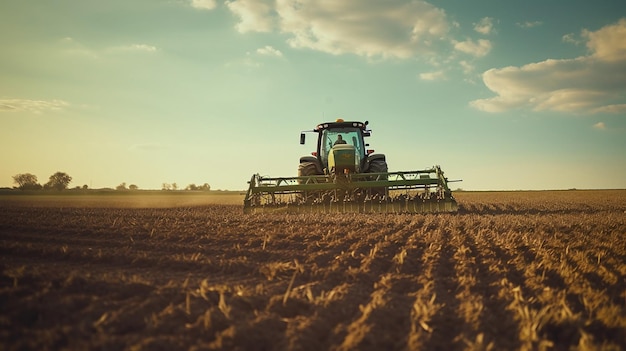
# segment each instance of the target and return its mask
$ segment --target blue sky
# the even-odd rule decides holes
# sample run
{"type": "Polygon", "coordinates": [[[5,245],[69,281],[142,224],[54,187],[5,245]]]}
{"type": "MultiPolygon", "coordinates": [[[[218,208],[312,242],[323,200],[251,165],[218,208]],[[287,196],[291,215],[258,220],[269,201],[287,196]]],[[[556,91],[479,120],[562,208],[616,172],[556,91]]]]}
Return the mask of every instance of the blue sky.
{"type": "Polygon", "coordinates": [[[314,142],[298,145],[299,132],[338,118],[370,122],[372,148],[386,155],[390,171],[420,170],[439,163],[450,179],[464,179],[457,187],[473,190],[561,189],[574,188],[626,188],[626,5],[621,1],[518,2],[443,0],[424,1],[324,0],[238,0],[228,1],[194,0],[79,1],[4,0],[0,7],[0,119],[1,127],[0,186],[13,186],[13,174],[32,173],[43,183],[58,170],[73,176],[72,186],[114,187],[123,182],[145,189],[160,189],[162,183],[195,184],[209,183],[213,189],[246,189],[250,175],[295,176],[299,157],[314,150],[314,142]]]}

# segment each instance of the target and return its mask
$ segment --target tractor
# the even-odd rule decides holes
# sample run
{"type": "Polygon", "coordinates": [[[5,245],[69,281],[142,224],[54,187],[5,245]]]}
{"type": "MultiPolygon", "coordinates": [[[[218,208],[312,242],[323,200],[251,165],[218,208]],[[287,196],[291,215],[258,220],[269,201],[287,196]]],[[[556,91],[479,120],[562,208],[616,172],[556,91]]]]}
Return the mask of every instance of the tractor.
{"type": "Polygon", "coordinates": [[[421,213],[454,212],[458,211],[458,206],[448,186],[448,180],[439,166],[416,171],[389,172],[385,155],[373,153],[365,139],[371,135],[367,122],[346,121],[338,118],[336,121],[319,124],[312,130],[303,131],[300,135],[300,144],[306,144],[306,133],[317,133],[317,149],[311,154],[300,158],[297,177],[268,177],[257,174],[252,176],[244,202],[244,213],[257,213],[282,211],[300,213],[421,213]]]}

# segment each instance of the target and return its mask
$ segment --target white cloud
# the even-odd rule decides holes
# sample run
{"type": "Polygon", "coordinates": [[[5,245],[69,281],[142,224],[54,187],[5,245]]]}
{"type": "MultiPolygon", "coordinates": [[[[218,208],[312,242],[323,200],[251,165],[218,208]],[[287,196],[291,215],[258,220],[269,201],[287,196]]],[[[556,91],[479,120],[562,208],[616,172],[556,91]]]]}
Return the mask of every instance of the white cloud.
{"type": "Polygon", "coordinates": [[[529,108],[533,110],[544,110],[583,113],[620,113],[626,111],[626,75],[616,72],[626,72],[626,18],[615,24],[607,26],[595,32],[583,31],[583,35],[587,40],[587,46],[592,54],[572,59],[551,59],[518,67],[513,66],[497,69],[491,69],[483,73],[484,84],[497,95],[491,98],[475,100],[470,103],[475,108],[489,112],[500,112],[516,108],[529,108]]]}
{"type": "Polygon", "coordinates": [[[577,39],[575,35],[573,33],[569,33],[564,35],[563,34],[562,40],[563,42],[570,43],[577,45],[581,44],[581,40],[577,39]]]}
{"type": "Polygon", "coordinates": [[[474,71],[475,67],[470,63],[464,60],[463,60],[459,62],[459,64],[462,68],[464,73],[466,74],[470,74],[474,71]]]}
{"type": "Polygon", "coordinates": [[[158,48],[152,45],[139,43],[133,44],[114,46],[96,49],[87,46],[71,37],[66,37],[61,39],[62,49],[64,53],[74,56],[81,56],[96,59],[100,58],[106,55],[114,54],[122,52],[138,52],[153,53],[158,51],[158,48]]]}
{"type": "Polygon", "coordinates": [[[520,22],[516,23],[516,25],[522,28],[532,28],[540,26],[544,23],[540,21],[527,21],[525,22],[520,22]]]}
{"type": "Polygon", "coordinates": [[[157,48],[155,46],[144,44],[132,44],[130,45],[120,46],[108,48],[107,51],[125,51],[129,52],[133,51],[138,52],[147,52],[151,53],[157,51],[157,48]]]}
{"type": "Polygon", "coordinates": [[[228,8],[240,18],[236,29],[243,33],[251,31],[266,32],[276,29],[290,36],[288,43],[295,48],[305,48],[333,54],[344,54],[349,53],[369,57],[389,57],[408,58],[419,52],[430,52],[441,42],[446,42],[449,25],[444,11],[424,1],[419,0],[408,2],[401,0],[389,0],[384,2],[377,0],[278,0],[274,1],[262,0],[235,0],[226,2],[228,8]]]}
{"type": "Polygon", "coordinates": [[[437,71],[433,72],[421,73],[419,76],[421,80],[425,80],[430,81],[440,80],[445,78],[445,75],[443,71],[437,71]]]}
{"type": "Polygon", "coordinates": [[[257,53],[261,55],[269,56],[273,56],[282,57],[283,55],[281,51],[276,49],[271,46],[268,45],[268,46],[263,47],[256,50],[257,53]]]}
{"type": "Polygon", "coordinates": [[[0,99],[0,112],[21,112],[25,111],[39,114],[48,111],[55,111],[60,110],[71,105],[67,102],[62,100],[41,100],[19,99],[0,99]]]}
{"type": "Polygon", "coordinates": [[[619,61],[626,61],[626,18],[622,18],[617,24],[606,26],[597,31],[593,32],[586,30],[583,31],[582,36],[588,39],[587,44],[588,49],[592,52],[594,57],[604,61],[616,62],[619,61]]]}
{"type": "Polygon", "coordinates": [[[236,26],[237,30],[241,33],[244,33],[252,31],[261,32],[269,32],[275,28],[272,5],[274,1],[268,0],[234,0],[232,1],[227,1],[226,4],[230,11],[239,17],[240,21],[236,26]]]}
{"type": "Polygon", "coordinates": [[[487,17],[483,17],[479,22],[474,24],[474,30],[479,33],[486,35],[490,34],[493,30],[493,18],[487,17]]]}
{"type": "Polygon", "coordinates": [[[613,104],[611,105],[605,105],[597,108],[592,111],[592,113],[601,113],[622,114],[626,114],[626,104],[613,104]]]}
{"type": "Polygon", "coordinates": [[[601,130],[605,130],[606,128],[606,126],[604,122],[599,122],[595,124],[594,123],[593,128],[601,130]]]}
{"type": "Polygon", "coordinates": [[[215,8],[216,8],[217,4],[215,0],[192,0],[190,5],[194,8],[204,10],[211,10],[215,8]]]}
{"type": "Polygon", "coordinates": [[[492,45],[490,41],[485,39],[480,39],[476,42],[470,39],[460,42],[454,40],[454,48],[459,51],[469,54],[476,57],[482,57],[486,55],[491,51],[492,45]]]}
{"type": "Polygon", "coordinates": [[[157,48],[154,46],[143,44],[134,44],[132,47],[137,50],[147,51],[152,52],[157,51],[157,48]]]}
{"type": "Polygon", "coordinates": [[[298,2],[291,0],[278,0],[278,12],[281,17],[281,27],[283,31],[294,35],[288,42],[292,47],[313,49],[333,54],[351,53],[363,56],[372,57],[376,56],[406,58],[413,56],[416,52],[427,52],[432,50],[431,45],[445,37],[448,31],[448,25],[444,11],[424,1],[407,2],[396,0],[382,2],[377,0],[351,0],[337,1],[333,0],[315,1],[309,0],[298,2]]]}

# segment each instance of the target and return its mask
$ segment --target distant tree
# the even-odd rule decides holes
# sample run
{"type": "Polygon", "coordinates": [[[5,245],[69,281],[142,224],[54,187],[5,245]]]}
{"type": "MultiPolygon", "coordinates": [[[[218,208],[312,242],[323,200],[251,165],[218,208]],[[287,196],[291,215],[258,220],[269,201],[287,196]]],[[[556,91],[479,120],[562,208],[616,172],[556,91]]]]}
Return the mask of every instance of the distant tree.
{"type": "Polygon", "coordinates": [[[208,191],[210,191],[211,188],[209,184],[208,183],[204,183],[203,185],[199,187],[199,190],[208,191]]]}
{"type": "Polygon", "coordinates": [[[174,191],[178,189],[177,183],[172,183],[171,186],[172,190],[174,190],[174,191]]]}
{"type": "Polygon", "coordinates": [[[198,190],[198,186],[197,186],[193,183],[191,184],[190,184],[184,189],[187,190],[198,190]]]}
{"type": "Polygon", "coordinates": [[[126,187],[126,183],[124,182],[122,183],[116,187],[116,190],[121,191],[129,190],[126,187]]]}
{"type": "Polygon", "coordinates": [[[162,183],[162,190],[167,191],[171,190],[172,186],[168,183],[162,183]]]}
{"type": "Polygon", "coordinates": [[[86,184],[82,186],[83,191],[84,190],[87,190],[88,189],[88,185],[86,184]]]}
{"type": "Polygon", "coordinates": [[[18,185],[17,187],[22,190],[38,190],[43,187],[37,183],[37,178],[35,175],[28,173],[18,174],[13,176],[14,183],[18,185]]]}
{"type": "Polygon", "coordinates": [[[134,191],[139,189],[139,187],[137,185],[133,184],[132,184],[128,186],[128,189],[134,191]]]}
{"type": "Polygon", "coordinates": [[[50,176],[48,183],[46,183],[44,187],[48,189],[52,189],[61,190],[67,189],[68,186],[72,179],[72,177],[67,174],[63,172],[57,172],[50,176]]]}

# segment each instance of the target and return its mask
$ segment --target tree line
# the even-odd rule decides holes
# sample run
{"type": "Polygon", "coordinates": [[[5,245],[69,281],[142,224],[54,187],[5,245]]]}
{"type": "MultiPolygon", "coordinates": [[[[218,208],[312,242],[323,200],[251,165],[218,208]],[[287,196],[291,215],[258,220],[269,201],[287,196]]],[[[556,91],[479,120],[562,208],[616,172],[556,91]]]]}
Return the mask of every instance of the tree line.
{"type": "MultiPolygon", "coordinates": [[[[24,190],[66,190],[73,179],[67,173],[59,171],[50,176],[48,182],[43,185],[40,184],[36,175],[29,173],[24,173],[15,175],[12,177],[17,189],[24,190]]],[[[184,188],[184,190],[201,191],[209,191],[211,188],[209,184],[197,185],[193,183],[184,188]]],[[[124,181],[114,189],[119,191],[138,190],[138,186],[134,184],[127,185],[124,181]]],[[[162,183],[162,190],[178,190],[178,185],[175,183],[162,183]]],[[[86,184],[81,187],[77,186],[76,189],[83,189],[85,190],[89,188],[86,184]]]]}
{"type": "Polygon", "coordinates": [[[17,174],[13,176],[14,183],[17,184],[17,188],[23,190],[39,190],[43,189],[48,190],[66,190],[72,179],[73,178],[66,173],[62,172],[57,172],[49,177],[49,181],[42,186],[38,181],[37,176],[30,173],[17,174]]]}

